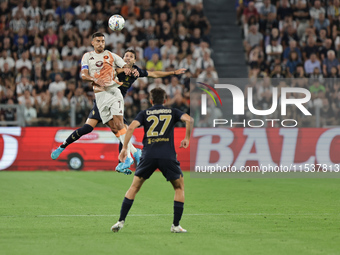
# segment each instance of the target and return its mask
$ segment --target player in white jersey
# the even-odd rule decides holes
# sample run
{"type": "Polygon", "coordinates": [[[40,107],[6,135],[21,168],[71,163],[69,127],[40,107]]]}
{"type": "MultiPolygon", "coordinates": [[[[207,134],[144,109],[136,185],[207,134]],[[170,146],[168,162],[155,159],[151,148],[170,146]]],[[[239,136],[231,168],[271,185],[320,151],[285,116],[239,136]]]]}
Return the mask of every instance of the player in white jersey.
{"type": "MultiPolygon", "coordinates": [[[[102,33],[98,32],[92,35],[92,41],[91,43],[95,51],[84,53],[81,64],[81,76],[83,80],[92,82],[94,92],[99,113],[103,123],[108,125],[119,140],[123,143],[124,141],[126,130],[123,119],[124,111],[124,101],[121,92],[117,87],[123,84],[115,79],[115,68],[125,68],[125,73],[130,75],[131,71],[121,57],[105,49],[105,39],[102,33]]],[[[131,153],[128,153],[129,157],[120,166],[122,169],[129,168],[133,161],[131,157],[131,153]]],[[[129,152],[135,153],[137,149],[133,147],[131,143],[129,145],[129,152]]]]}

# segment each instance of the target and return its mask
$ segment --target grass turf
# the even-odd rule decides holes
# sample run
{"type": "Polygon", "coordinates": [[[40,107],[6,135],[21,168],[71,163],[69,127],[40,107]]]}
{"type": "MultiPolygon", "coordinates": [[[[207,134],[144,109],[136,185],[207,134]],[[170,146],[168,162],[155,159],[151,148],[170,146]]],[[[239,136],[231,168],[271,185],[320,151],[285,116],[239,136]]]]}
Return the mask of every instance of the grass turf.
{"type": "Polygon", "coordinates": [[[117,221],[122,199],[131,182],[132,177],[112,172],[0,172],[0,255],[24,254],[28,255],[53,254],[173,254],[330,254],[339,254],[340,247],[339,240],[340,236],[339,215],[340,204],[339,187],[340,179],[191,179],[189,173],[185,173],[186,203],[181,225],[190,232],[183,234],[170,234],[173,209],[173,191],[171,186],[158,171],[146,182],[137,196],[124,228],[118,233],[109,232],[111,225],[117,221]]]}

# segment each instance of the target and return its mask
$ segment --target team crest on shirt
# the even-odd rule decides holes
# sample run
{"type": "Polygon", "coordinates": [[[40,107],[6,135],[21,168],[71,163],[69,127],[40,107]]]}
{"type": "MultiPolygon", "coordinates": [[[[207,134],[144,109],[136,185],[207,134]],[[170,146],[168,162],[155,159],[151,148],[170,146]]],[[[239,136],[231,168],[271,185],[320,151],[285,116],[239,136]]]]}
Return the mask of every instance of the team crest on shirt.
{"type": "Polygon", "coordinates": [[[98,67],[101,67],[103,65],[103,61],[98,61],[94,64],[98,67]]]}
{"type": "Polygon", "coordinates": [[[105,54],[104,59],[108,59],[110,57],[106,55],[105,54]]]}

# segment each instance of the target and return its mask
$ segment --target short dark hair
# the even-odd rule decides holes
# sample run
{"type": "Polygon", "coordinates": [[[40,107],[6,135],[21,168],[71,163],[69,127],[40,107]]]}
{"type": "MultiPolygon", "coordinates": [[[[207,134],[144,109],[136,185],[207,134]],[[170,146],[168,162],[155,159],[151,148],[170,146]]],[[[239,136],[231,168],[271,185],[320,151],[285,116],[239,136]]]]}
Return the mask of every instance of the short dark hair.
{"type": "Polygon", "coordinates": [[[166,98],[166,94],[165,90],[164,90],[160,88],[155,88],[150,91],[150,93],[151,99],[154,105],[155,104],[163,104],[163,103],[166,98]]]}
{"type": "Polygon", "coordinates": [[[92,34],[92,39],[96,38],[97,37],[104,37],[104,34],[100,32],[94,32],[96,33],[92,34]]]}
{"type": "Polygon", "coordinates": [[[130,49],[129,49],[125,51],[124,55],[124,57],[126,53],[129,52],[133,54],[135,59],[136,59],[136,52],[134,50],[130,49]]]}

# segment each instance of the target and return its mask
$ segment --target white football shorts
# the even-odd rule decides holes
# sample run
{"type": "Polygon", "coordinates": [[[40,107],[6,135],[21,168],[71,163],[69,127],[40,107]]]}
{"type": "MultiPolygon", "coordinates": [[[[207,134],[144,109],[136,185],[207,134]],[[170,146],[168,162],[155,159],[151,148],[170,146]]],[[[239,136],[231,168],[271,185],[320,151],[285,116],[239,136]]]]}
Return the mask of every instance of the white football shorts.
{"type": "Polygon", "coordinates": [[[103,124],[105,124],[112,119],[114,115],[118,115],[123,116],[124,114],[124,101],[123,97],[119,88],[114,86],[110,86],[105,88],[105,91],[95,93],[95,95],[96,101],[100,116],[102,120],[103,124]]]}

